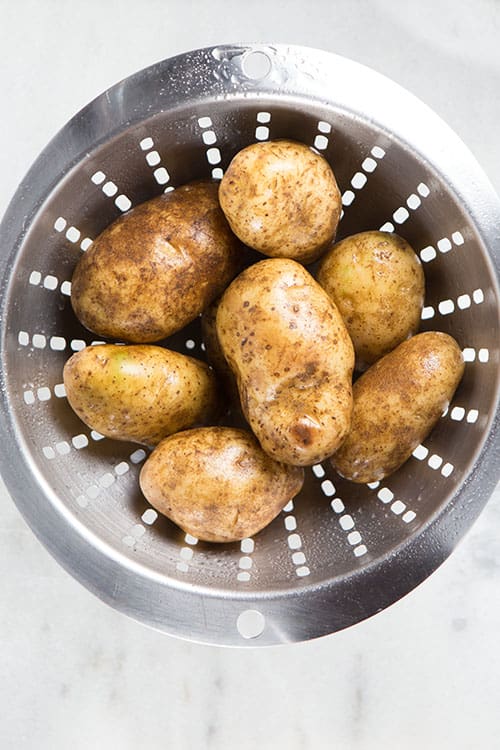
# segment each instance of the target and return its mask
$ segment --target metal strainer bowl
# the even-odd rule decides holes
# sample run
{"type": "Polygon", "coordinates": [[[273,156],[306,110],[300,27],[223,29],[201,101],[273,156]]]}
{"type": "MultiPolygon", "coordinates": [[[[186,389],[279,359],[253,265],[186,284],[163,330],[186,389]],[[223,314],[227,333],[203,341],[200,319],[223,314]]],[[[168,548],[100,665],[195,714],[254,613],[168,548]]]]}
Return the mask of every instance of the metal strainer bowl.
{"type": "MultiPolygon", "coordinates": [[[[73,118],[40,155],[16,193],[1,225],[1,464],[7,487],[34,532],[68,571],[103,600],[137,620],[174,635],[203,642],[230,645],[264,645],[310,639],[350,626],[393,603],[423,580],[447,557],[492,493],[499,475],[498,419],[500,324],[499,290],[494,270],[500,259],[500,203],[483,172],[460,140],[433,112],[399,86],[363,66],[325,52],[289,46],[231,45],[194,51],[154,65],[110,88],[73,118]],[[398,472],[379,484],[355,485],[338,478],[326,462],[308,469],[303,491],[266,530],[240,543],[216,546],[198,542],[151,509],[138,488],[138,472],[147,452],[135,445],[106,440],[81,423],[67,403],[61,377],[64,362],[74,352],[95,340],[76,320],[70,307],[72,269],[99,232],[129,207],[193,179],[221,175],[235,152],[258,139],[293,138],[315,147],[331,162],[344,198],[339,237],[369,229],[395,230],[411,243],[424,263],[427,290],[421,328],[448,331],[458,340],[466,361],[465,376],[452,402],[431,435],[398,472]]],[[[198,320],[166,343],[193,356],[204,357],[198,320]]]]}

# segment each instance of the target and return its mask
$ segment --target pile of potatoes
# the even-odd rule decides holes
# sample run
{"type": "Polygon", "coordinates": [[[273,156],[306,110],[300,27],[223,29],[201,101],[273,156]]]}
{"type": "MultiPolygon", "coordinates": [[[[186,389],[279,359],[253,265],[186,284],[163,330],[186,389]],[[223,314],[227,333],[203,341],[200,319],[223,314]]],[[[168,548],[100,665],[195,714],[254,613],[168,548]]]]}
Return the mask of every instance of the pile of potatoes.
{"type": "Polygon", "coordinates": [[[453,338],[441,332],[417,333],[424,299],[424,277],[420,261],[407,242],[396,235],[369,230],[334,243],[341,210],[341,198],[334,174],[325,159],[304,144],[283,140],[250,145],[235,156],[220,183],[199,180],[136,206],[105,229],[79,261],[73,274],[71,302],[80,323],[98,335],[127,342],[88,347],[70,357],[63,370],[68,403],[86,424],[107,437],[140,443],[153,448],[140,473],[140,486],[150,504],[196,538],[214,542],[231,542],[252,535],[265,528],[303,487],[304,468],[328,459],[340,475],[355,482],[373,483],[398,469],[430,432],[454,394],[464,369],[461,350],[453,338]],[[201,315],[208,364],[157,344],[201,315]],[[228,409],[240,409],[247,426],[243,429],[228,425],[228,409]],[[249,248],[267,257],[249,264],[249,248]]]}

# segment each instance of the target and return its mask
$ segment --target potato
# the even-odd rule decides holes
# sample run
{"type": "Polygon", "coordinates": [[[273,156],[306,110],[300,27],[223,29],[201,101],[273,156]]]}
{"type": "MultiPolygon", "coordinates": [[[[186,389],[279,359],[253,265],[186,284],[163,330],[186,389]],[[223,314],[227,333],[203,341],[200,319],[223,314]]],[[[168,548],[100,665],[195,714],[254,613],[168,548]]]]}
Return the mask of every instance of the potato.
{"type": "Polygon", "coordinates": [[[217,313],[217,332],[225,357],[236,376],[243,412],[262,447],[273,458],[288,464],[304,466],[317,463],[334,452],[349,431],[352,406],[352,391],[351,380],[354,358],[353,347],[337,308],[324,291],[299,263],[286,259],[271,259],[262,261],[248,268],[233,281],[222,297],[217,313]]]}
{"type": "Polygon", "coordinates": [[[351,431],[338,451],[331,457],[331,463],[340,475],[355,482],[366,483],[380,480],[397,470],[410,456],[414,450],[428,435],[450,402],[463,374],[464,366],[461,350],[455,340],[447,334],[439,332],[421,333],[402,343],[386,356],[379,360],[356,381],[353,388],[354,402],[351,431]]]}
{"type": "MultiPolygon", "coordinates": [[[[205,345],[207,360],[214,370],[220,385],[221,400],[226,408],[234,415],[238,412],[240,420],[242,419],[239,394],[235,376],[226,360],[218,337],[216,325],[216,318],[218,306],[220,302],[220,298],[218,298],[204,311],[201,317],[201,328],[203,341],[205,345]]],[[[241,426],[247,426],[245,422],[241,426]]]]}
{"type": "Polygon", "coordinates": [[[286,140],[253,143],[235,155],[221,181],[219,191],[220,204],[234,232],[244,243],[268,256],[290,258],[306,263],[316,260],[334,238],[341,210],[341,196],[333,173],[327,161],[304,144],[286,140]]]}
{"type": "Polygon", "coordinates": [[[193,358],[154,345],[127,345],[108,344],[87,347],[71,356],[64,366],[63,377],[68,400],[74,411],[89,427],[110,438],[154,445],[168,435],[198,423],[203,423],[212,418],[217,408],[217,388],[214,375],[206,364],[193,358]]]}
{"type": "Polygon", "coordinates": [[[367,231],[345,238],[333,246],[322,259],[317,276],[318,281],[337,305],[353,342],[356,354],[356,369],[364,369],[418,330],[424,298],[424,276],[419,258],[405,240],[395,234],[376,231],[367,231]]]}
{"type": "Polygon", "coordinates": [[[201,316],[201,326],[202,336],[205,347],[207,359],[217,373],[221,375],[224,379],[234,379],[231,369],[226,360],[219,341],[216,326],[216,319],[218,306],[220,302],[220,297],[205,310],[201,316]]]}
{"type": "Polygon", "coordinates": [[[240,243],[232,233],[218,203],[216,183],[202,181],[180,187],[135,207],[104,230],[81,258],[73,273],[71,300],[75,314],[84,326],[101,336],[116,338],[132,342],[150,342],[157,341],[179,330],[199,315],[208,304],[219,295],[239,269],[240,243]]]}
{"type": "Polygon", "coordinates": [[[152,506],[196,538],[211,542],[233,542],[255,534],[272,521],[286,504],[301,490],[304,478],[303,470],[275,462],[262,451],[253,435],[247,431],[223,427],[207,427],[184,431],[163,440],[146,461],[140,473],[140,486],[145,496],[152,506]]]}

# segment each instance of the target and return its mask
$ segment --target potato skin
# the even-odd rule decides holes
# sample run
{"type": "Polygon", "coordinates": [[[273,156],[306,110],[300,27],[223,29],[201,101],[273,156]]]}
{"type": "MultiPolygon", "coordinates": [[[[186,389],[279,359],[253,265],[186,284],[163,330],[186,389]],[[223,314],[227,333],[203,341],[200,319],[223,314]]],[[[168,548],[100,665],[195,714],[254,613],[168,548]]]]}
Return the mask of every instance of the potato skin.
{"type": "Polygon", "coordinates": [[[331,455],[341,443],[350,428],[352,404],[352,389],[351,380],[354,358],[353,347],[337,308],[308,272],[296,261],[285,259],[271,259],[262,261],[248,268],[235,279],[223,295],[217,311],[217,333],[225,356],[237,379],[243,413],[264,450],[277,461],[300,466],[312,465],[331,455]]]}
{"type": "Polygon", "coordinates": [[[428,435],[451,400],[463,374],[464,364],[461,351],[456,341],[450,335],[440,332],[423,332],[404,342],[369,368],[355,383],[353,388],[354,402],[351,431],[340,448],[331,458],[332,466],[344,477],[357,483],[367,483],[380,480],[394,472],[409,458],[413,451],[428,435]]]}
{"type": "Polygon", "coordinates": [[[209,307],[205,309],[201,316],[201,326],[202,336],[205,347],[207,360],[213,368],[216,373],[220,385],[221,399],[229,409],[240,411],[240,401],[238,389],[235,377],[229,365],[226,360],[218,337],[216,325],[216,319],[218,306],[221,298],[217,298],[209,307]]]}
{"type": "Polygon", "coordinates": [[[327,161],[304,144],[286,140],[279,140],[253,144],[238,152],[231,162],[220,184],[219,193],[220,204],[234,232],[244,243],[268,256],[291,258],[307,264],[318,258],[335,237],[341,209],[341,196],[333,173],[327,161]]]}
{"type": "Polygon", "coordinates": [[[317,275],[317,280],[337,305],[352,339],[356,354],[356,369],[363,370],[418,330],[424,298],[424,276],[420,260],[408,243],[396,234],[377,231],[367,231],[348,237],[335,244],[322,259],[317,275]]]}
{"type": "Polygon", "coordinates": [[[154,508],[171,519],[185,531],[202,540],[212,542],[233,542],[255,534],[271,522],[281,510],[302,488],[304,473],[302,469],[277,463],[263,452],[254,436],[249,431],[224,427],[205,427],[180,432],[163,440],[146,461],[140,473],[140,485],[143,493],[154,508]]]}
{"type": "Polygon", "coordinates": [[[74,411],[89,427],[110,438],[135,442],[153,446],[168,435],[198,423],[203,423],[212,418],[217,409],[217,387],[214,375],[206,364],[193,358],[154,345],[127,345],[106,344],[87,347],[71,356],[64,366],[63,378],[68,400],[74,411]]]}
{"type": "Polygon", "coordinates": [[[75,314],[83,325],[99,335],[134,342],[154,342],[170,335],[194,319],[227,285],[240,268],[240,243],[231,231],[218,203],[218,183],[200,181],[185,185],[137,206],[119,218],[103,231],[79,261],[73,274],[71,300],[75,314]]]}
{"type": "Polygon", "coordinates": [[[205,309],[201,316],[201,326],[202,336],[205,347],[207,359],[214,369],[226,379],[234,379],[231,369],[226,360],[217,334],[216,321],[218,307],[220,302],[220,297],[205,309]]]}

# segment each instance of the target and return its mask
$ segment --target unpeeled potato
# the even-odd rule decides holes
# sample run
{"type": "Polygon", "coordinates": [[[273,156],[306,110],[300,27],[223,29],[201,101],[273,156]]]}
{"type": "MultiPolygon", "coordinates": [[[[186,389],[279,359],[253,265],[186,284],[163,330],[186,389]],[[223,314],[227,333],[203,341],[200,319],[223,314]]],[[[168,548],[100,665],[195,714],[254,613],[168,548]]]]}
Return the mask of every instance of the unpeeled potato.
{"type": "Polygon", "coordinates": [[[341,210],[341,197],[333,172],[326,159],[304,144],[288,140],[254,143],[237,153],[231,162],[220,183],[219,194],[220,204],[233,231],[245,244],[268,256],[291,258],[304,263],[312,262],[323,252],[334,239],[341,210]]]}
{"type": "Polygon", "coordinates": [[[107,437],[150,445],[154,445],[168,435],[196,424],[204,423],[215,416],[218,406],[217,386],[213,373],[206,364],[191,357],[153,345],[128,345],[107,344],[87,347],[71,356],[64,366],[63,379],[69,404],[86,425],[107,437]]]}
{"type": "Polygon", "coordinates": [[[397,470],[411,455],[415,448],[425,439],[449,404],[461,379],[464,369],[462,353],[456,341],[447,334],[439,332],[423,332],[402,343],[391,352],[379,360],[356,381],[353,388],[354,405],[351,429],[345,441],[331,458],[332,465],[342,476],[354,482],[368,483],[380,480],[397,470]]]}
{"type": "Polygon", "coordinates": [[[217,194],[218,186],[215,182],[201,181],[185,185],[137,206],[119,218],[101,233],[78,262],[72,278],[71,301],[75,314],[84,326],[101,336],[142,343],[157,341],[179,330],[196,318],[209,303],[219,295],[238,270],[241,258],[241,245],[231,231],[218,202],[217,194]]]}
{"type": "Polygon", "coordinates": [[[143,493],[154,508],[172,520],[185,531],[199,539],[212,542],[233,542],[255,534],[271,522],[288,502],[301,490],[304,478],[303,469],[277,463],[264,453],[253,435],[247,431],[224,427],[204,427],[180,432],[162,441],[147,459],[140,473],[140,485],[143,493]]]}
{"type": "Polygon", "coordinates": [[[338,307],[353,342],[356,354],[356,369],[362,370],[386,354],[411,335],[417,333],[424,299],[424,276],[420,260],[406,240],[393,233],[368,231],[347,237],[334,245],[321,260],[316,278],[338,307]]]}
{"type": "Polygon", "coordinates": [[[204,310],[201,316],[201,327],[203,342],[205,346],[207,359],[211,365],[221,378],[227,383],[234,382],[234,377],[230,367],[226,360],[217,334],[216,321],[218,307],[220,302],[220,297],[204,310]]]}
{"type": "Polygon", "coordinates": [[[350,427],[352,404],[352,389],[351,380],[354,361],[353,347],[339,312],[326,293],[300,263],[286,259],[268,259],[249,267],[234,280],[225,292],[218,306],[216,322],[218,338],[225,357],[236,378],[243,412],[263,449],[276,460],[293,465],[305,466],[314,464],[331,455],[344,439],[350,427]]]}

